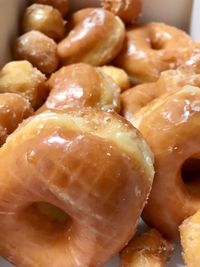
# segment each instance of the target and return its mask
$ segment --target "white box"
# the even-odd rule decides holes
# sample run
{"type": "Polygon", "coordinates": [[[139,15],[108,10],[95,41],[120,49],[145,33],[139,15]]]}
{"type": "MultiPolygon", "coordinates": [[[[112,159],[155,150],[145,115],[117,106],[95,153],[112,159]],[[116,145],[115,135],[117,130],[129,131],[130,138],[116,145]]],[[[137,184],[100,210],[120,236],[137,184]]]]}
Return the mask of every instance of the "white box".
{"type": "MultiPolygon", "coordinates": [[[[143,21],[159,21],[168,23],[176,26],[190,32],[190,33],[195,40],[200,41],[200,18],[199,14],[200,6],[200,0],[166,0],[168,1],[160,0],[144,0],[143,13],[141,19],[143,21]]],[[[28,1],[24,0],[0,0],[0,23],[1,27],[0,36],[0,67],[6,62],[10,60],[11,56],[12,41],[15,39],[16,34],[18,30],[19,21],[19,17],[28,1]]],[[[73,9],[75,9],[86,6],[99,6],[99,0],[71,0],[71,4],[73,9]]],[[[180,249],[177,245],[176,251],[171,261],[167,266],[170,267],[184,267],[181,257],[180,253],[180,249]]],[[[110,264],[109,262],[106,267],[117,267],[119,263],[117,255],[110,264]]],[[[13,266],[6,262],[2,259],[0,259],[0,267],[10,267],[13,266]]]]}

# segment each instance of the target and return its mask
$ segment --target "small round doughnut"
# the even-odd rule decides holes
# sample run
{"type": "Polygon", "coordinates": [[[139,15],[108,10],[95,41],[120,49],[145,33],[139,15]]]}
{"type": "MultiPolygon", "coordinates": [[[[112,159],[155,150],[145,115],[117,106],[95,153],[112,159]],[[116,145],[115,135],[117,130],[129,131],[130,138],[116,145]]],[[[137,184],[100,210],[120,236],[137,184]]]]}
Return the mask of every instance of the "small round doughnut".
{"type": "Polygon", "coordinates": [[[142,25],[129,27],[127,30],[124,48],[114,62],[116,66],[124,69],[130,76],[134,84],[156,81],[159,77],[161,72],[170,69],[176,69],[185,63],[191,55],[193,48],[193,42],[191,38],[184,32],[174,27],[167,25],[163,23],[148,23],[142,25]],[[178,45],[176,44],[178,39],[178,45]]]}
{"type": "Polygon", "coordinates": [[[183,252],[182,255],[184,259],[186,266],[191,267],[199,267],[200,257],[199,251],[200,247],[200,230],[199,232],[200,224],[200,210],[195,213],[195,214],[188,218],[181,224],[179,228],[181,241],[181,244],[183,248],[183,252]]]}
{"type": "Polygon", "coordinates": [[[142,8],[142,0],[118,0],[120,1],[112,0],[101,0],[103,8],[110,11],[121,18],[125,23],[130,23],[134,20],[141,14],[142,8]]]}
{"type": "Polygon", "coordinates": [[[61,60],[64,65],[81,62],[84,62],[95,66],[104,65],[108,63],[115,58],[122,48],[125,35],[125,28],[123,23],[118,17],[114,16],[111,12],[98,8],[89,8],[80,10],[74,13],[72,17],[72,24],[74,25],[73,29],[69,32],[68,36],[64,39],[58,44],[58,54],[61,60]]]}
{"type": "Polygon", "coordinates": [[[134,114],[138,112],[141,108],[145,106],[156,98],[167,92],[175,92],[181,89],[185,85],[192,85],[200,87],[200,75],[188,70],[182,70],[179,69],[175,70],[170,70],[162,72],[159,78],[156,82],[148,83],[141,84],[129,89],[121,94],[121,104],[122,108],[121,113],[124,117],[130,121],[134,114]]]}
{"type": "Polygon", "coordinates": [[[158,231],[154,229],[150,229],[149,231],[137,237],[132,239],[131,241],[126,248],[122,250],[120,260],[120,266],[123,267],[165,267],[167,262],[169,259],[173,251],[173,244],[169,241],[164,238],[163,237],[158,231]]]}
{"type": "Polygon", "coordinates": [[[150,190],[154,175],[152,155],[146,143],[138,131],[124,119],[118,115],[97,110],[91,109],[66,113],[44,112],[27,120],[12,134],[8,138],[6,143],[0,150],[0,229],[0,254],[11,262],[18,266],[40,266],[44,267],[55,266],[63,267],[94,266],[102,266],[115,254],[123,248],[133,235],[142,210],[150,190]]]}
{"type": "Polygon", "coordinates": [[[124,91],[130,88],[130,81],[128,76],[126,72],[122,69],[112,66],[105,66],[101,67],[101,69],[103,72],[104,73],[112,78],[115,83],[120,87],[121,91],[124,91]]]}
{"type": "Polygon", "coordinates": [[[59,11],[62,15],[64,17],[66,16],[69,10],[69,0],[34,0],[33,2],[40,4],[48,5],[52,6],[58,10],[59,10],[59,11]]]}
{"type": "Polygon", "coordinates": [[[33,110],[28,100],[27,100],[23,97],[17,94],[11,93],[2,93],[4,94],[0,94],[0,146],[3,145],[8,135],[12,133],[24,119],[32,115],[33,114],[33,110]]]}
{"type": "Polygon", "coordinates": [[[29,100],[33,107],[39,106],[44,100],[45,96],[47,93],[47,89],[45,83],[46,79],[45,75],[35,68],[27,61],[13,61],[8,63],[1,69],[0,74],[0,93],[5,93],[7,92],[20,94],[29,100]]]}
{"type": "Polygon", "coordinates": [[[200,129],[200,88],[187,85],[175,93],[168,93],[156,99],[151,103],[142,109],[133,117],[132,121],[133,125],[139,129],[150,146],[155,156],[155,175],[154,182],[150,197],[143,213],[144,220],[151,226],[159,230],[164,235],[170,238],[174,238],[178,236],[178,227],[184,219],[193,214],[200,208],[200,187],[199,183],[200,163],[200,137],[199,133],[200,129]]]}
{"type": "Polygon", "coordinates": [[[49,109],[63,110],[76,108],[77,109],[85,107],[92,107],[99,108],[106,111],[113,111],[120,112],[120,88],[106,75],[101,71],[101,68],[96,68],[91,66],[84,63],[71,64],[73,65],[63,67],[53,74],[47,82],[48,90],[49,88],[50,93],[45,103],[39,111],[40,112],[44,110],[49,109]]]}
{"type": "Polygon", "coordinates": [[[27,8],[23,17],[22,26],[22,31],[24,32],[28,32],[34,30],[40,31],[49,37],[55,40],[59,40],[63,38],[65,33],[65,24],[63,19],[59,11],[51,6],[38,4],[33,4],[27,8]]]}
{"type": "Polygon", "coordinates": [[[57,69],[59,61],[57,54],[57,46],[53,39],[50,38],[38,31],[30,31],[17,38],[14,49],[15,58],[19,60],[27,60],[36,67],[42,72],[47,74],[51,73],[57,69]]]}

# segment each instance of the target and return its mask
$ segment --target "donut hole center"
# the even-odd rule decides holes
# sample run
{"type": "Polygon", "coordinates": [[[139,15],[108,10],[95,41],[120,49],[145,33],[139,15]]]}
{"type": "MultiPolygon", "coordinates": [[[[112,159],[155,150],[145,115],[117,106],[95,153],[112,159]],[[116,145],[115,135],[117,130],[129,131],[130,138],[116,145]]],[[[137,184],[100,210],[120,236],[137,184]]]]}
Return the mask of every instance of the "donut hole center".
{"type": "Polygon", "coordinates": [[[183,163],[181,171],[182,177],[182,179],[186,188],[189,193],[195,197],[196,197],[200,198],[200,159],[193,157],[192,157],[188,159],[183,163]]]}
{"type": "Polygon", "coordinates": [[[49,203],[45,202],[35,202],[26,208],[23,214],[25,214],[25,220],[32,226],[30,227],[35,229],[39,235],[44,235],[48,236],[50,234],[51,237],[57,236],[58,234],[62,233],[67,230],[71,221],[70,217],[62,210],[59,208],[49,203]]]}
{"type": "Polygon", "coordinates": [[[163,42],[162,42],[159,40],[151,39],[150,41],[150,45],[153,50],[160,50],[164,48],[164,46],[163,42]]]}

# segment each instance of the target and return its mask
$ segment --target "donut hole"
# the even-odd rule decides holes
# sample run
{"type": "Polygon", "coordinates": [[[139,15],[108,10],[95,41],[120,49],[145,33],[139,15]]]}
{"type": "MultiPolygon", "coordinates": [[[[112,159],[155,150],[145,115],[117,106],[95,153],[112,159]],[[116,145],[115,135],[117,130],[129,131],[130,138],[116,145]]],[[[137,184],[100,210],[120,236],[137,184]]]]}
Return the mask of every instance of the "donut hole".
{"type": "Polygon", "coordinates": [[[200,159],[193,157],[192,157],[188,159],[183,163],[181,171],[182,179],[186,188],[189,193],[195,197],[196,197],[200,198],[200,159]]]}
{"type": "Polygon", "coordinates": [[[38,234],[41,235],[41,234],[47,236],[50,234],[51,238],[58,235],[59,234],[65,232],[69,227],[69,225],[71,221],[70,217],[62,210],[59,208],[51,204],[44,202],[35,202],[37,203],[33,203],[24,210],[23,215],[23,216],[27,223],[31,225],[31,228],[35,229],[38,234]]]}
{"type": "Polygon", "coordinates": [[[158,40],[150,39],[150,43],[151,49],[156,50],[160,50],[164,48],[164,46],[163,42],[162,42],[158,40]]]}

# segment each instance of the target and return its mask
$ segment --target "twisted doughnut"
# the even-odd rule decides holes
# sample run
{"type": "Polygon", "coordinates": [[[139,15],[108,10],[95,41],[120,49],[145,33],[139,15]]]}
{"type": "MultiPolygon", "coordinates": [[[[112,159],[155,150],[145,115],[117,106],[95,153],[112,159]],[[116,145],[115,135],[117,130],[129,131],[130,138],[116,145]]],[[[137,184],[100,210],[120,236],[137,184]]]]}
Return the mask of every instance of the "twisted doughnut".
{"type": "Polygon", "coordinates": [[[78,112],[61,113],[45,112],[29,119],[19,127],[17,131],[9,136],[6,143],[0,150],[0,250],[0,254],[16,265],[25,267],[48,266],[70,267],[87,266],[102,266],[107,260],[124,246],[133,234],[141,212],[150,190],[154,174],[151,153],[146,143],[139,133],[121,117],[113,114],[92,109],[78,112]],[[51,216],[46,217],[50,209],[51,216]],[[58,212],[55,207],[63,210],[58,212]]]}
{"type": "Polygon", "coordinates": [[[47,109],[53,109],[60,110],[73,109],[73,108],[77,109],[85,107],[94,107],[99,108],[106,111],[120,111],[120,89],[108,76],[103,73],[100,68],[95,68],[89,65],[82,63],[78,63],[80,64],[75,64],[61,68],[57,72],[53,74],[47,82],[47,85],[50,91],[50,94],[45,103],[42,107],[38,112],[43,111],[47,109]]]}
{"type": "Polygon", "coordinates": [[[110,12],[102,9],[96,8],[87,8],[76,12],[72,17],[72,23],[74,26],[67,37],[61,41],[58,45],[58,54],[63,64],[65,65],[79,62],[84,62],[96,66],[103,65],[108,63],[115,58],[122,48],[125,35],[125,28],[121,20],[110,12]]]}
{"type": "Polygon", "coordinates": [[[142,109],[136,114],[132,120],[133,125],[139,129],[148,142],[155,156],[155,168],[156,172],[153,186],[149,200],[144,210],[143,217],[147,223],[157,229],[165,235],[171,238],[177,237],[178,231],[178,227],[184,219],[193,214],[200,208],[200,202],[199,195],[200,189],[198,180],[199,176],[199,157],[200,137],[199,133],[200,129],[200,90],[198,87],[186,86],[174,93],[164,95],[142,109]]]}

